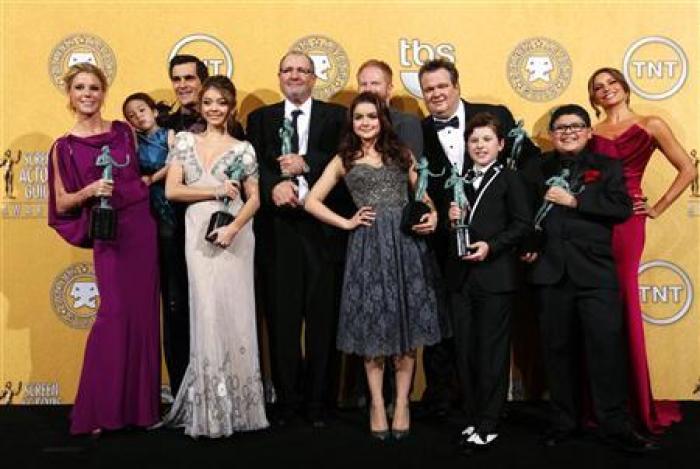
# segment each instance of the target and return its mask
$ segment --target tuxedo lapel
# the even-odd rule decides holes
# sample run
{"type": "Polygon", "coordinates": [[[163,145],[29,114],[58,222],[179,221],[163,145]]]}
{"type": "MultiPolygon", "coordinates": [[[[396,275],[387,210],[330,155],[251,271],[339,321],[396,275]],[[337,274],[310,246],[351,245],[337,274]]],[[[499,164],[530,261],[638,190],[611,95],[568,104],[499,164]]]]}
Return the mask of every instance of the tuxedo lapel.
{"type": "Polygon", "coordinates": [[[496,164],[493,164],[487,171],[484,175],[477,190],[474,191],[476,196],[483,191],[486,186],[487,188],[488,182],[498,173],[495,169],[496,164]]]}
{"type": "Polygon", "coordinates": [[[434,117],[431,116],[429,122],[430,123],[429,128],[424,136],[426,149],[428,154],[434,154],[437,158],[435,167],[445,168],[448,173],[451,167],[451,164],[447,157],[441,144],[434,126],[434,117]]]}
{"type": "Polygon", "coordinates": [[[307,149],[307,153],[314,153],[309,151],[310,149],[318,147],[320,139],[322,138],[323,124],[325,116],[325,109],[320,101],[314,99],[312,102],[310,119],[309,122],[309,129],[307,149]]]}
{"type": "Polygon", "coordinates": [[[270,128],[270,133],[272,137],[274,144],[275,155],[279,155],[281,148],[281,140],[279,134],[279,130],[282,126],[284,117],[284,101],[283,101],[274,105],[270,108],[270,116],[268,120],[268,124],[270,128]]]}

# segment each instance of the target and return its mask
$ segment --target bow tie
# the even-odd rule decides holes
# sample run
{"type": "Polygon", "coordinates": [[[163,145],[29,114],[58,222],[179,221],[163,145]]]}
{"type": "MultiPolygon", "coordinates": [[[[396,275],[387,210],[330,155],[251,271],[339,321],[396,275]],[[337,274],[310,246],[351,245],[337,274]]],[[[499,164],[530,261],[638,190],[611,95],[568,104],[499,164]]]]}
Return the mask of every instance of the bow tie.
{"type": "Polygon", "coordinates": [[[452,127],[458,130],[459,126],[459,119],[457,116],[453,116],[450,120],[440,120],[434,119],[434,125],[437,132],[438,132],[448,127],[452,127]]]}
{"type": "Polygon", "coordinates": [[[470,180],[473,180],[484,176],[485,172],[482,170],[478,170],[470,169],[468,172],[468,176],[470,180]]]}

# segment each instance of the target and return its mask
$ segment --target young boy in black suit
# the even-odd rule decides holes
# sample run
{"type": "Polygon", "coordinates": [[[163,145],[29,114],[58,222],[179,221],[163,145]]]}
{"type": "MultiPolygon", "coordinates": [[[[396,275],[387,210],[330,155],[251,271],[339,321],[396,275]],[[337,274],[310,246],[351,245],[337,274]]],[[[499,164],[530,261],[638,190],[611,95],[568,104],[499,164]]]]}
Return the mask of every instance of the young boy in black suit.
{"type": "Polygon", "coordinates": [[[530,281],[537,287],[540,311],[540,325],[553,414],[551,429],[544,437],[545,446],[554,446],[573,436],[581,424],[581,358],[584,357],[594,411],[603,437],[618,448],[636,453],[655,449],[654,445],[632,431],[627,410],[625,351],[622,332],[623,320],[611,243],[612,225],[623,221],[632,214],[632,206],[626,190],[620,162],[591,152],[586,147],[592,135],[590,117],[583,107],[571,104],[559,107],[551,116],[549,130],[555,152],[544,155],[539,164],[543,205],[537,213],[536,220],[542,240],[540,252],[526,254],[525,260],[532,263],[530,281]]]}
{"type": "Polygon", "coordinates": [[[445,266],[446,281],[450,296],[457,364],[467,425],[462,433],[460,443],[468,452],[475,448],[486,449],[498,439],[498,423],[507,397],[510,348],[510,320],[514,293],[517,288],[517,261],[516,248],[530,230],[531,210],[526,186],[517,173],[503,166],[497,158],[504,145],[504,136],[500,122],[490,113],[479,113],[467,122],[465,131],[466,147],[471,160],[471,168],[467,173],[465,188],[468,210],[462,212],[454,202],[448,212],[451,223],[455,224],[463,220],[468,224],[472,242],[472,253],[459,259],[453,242],[445,266]]]}

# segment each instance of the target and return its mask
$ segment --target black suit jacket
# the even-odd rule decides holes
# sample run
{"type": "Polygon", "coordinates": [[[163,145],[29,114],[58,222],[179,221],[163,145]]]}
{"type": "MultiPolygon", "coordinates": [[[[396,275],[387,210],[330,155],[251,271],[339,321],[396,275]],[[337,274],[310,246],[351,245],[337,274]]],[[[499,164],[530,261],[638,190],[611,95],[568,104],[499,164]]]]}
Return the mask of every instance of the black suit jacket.
{"type": "Polygon", "coordinates": [[[497,170],[494,165],[485,174],[477,191],[470,184],[465,187],[467,196],[474,211],[469,224],[472,241],[486,241],[490,247],[487,258],[481,262],[464,261],[457,257],[455,243],[450,241],[445,268],[445,272],[448,288],[454,291],[459,290],[466,280],[477,282],[484,290],[495,293],[511,292],[517,290],[517,258],[516,249],[522,239],[527,236],[531,229],[531,209],[525,183],[514,171],[506,168],[497,170]]]}
{"type": "MultiPolygon", "coordinates": [[[[583,191],[576,196],[578,203],[576,208],[554,205],[542,223],[544,243],[538,259],[533,265],[530,274],[531,282],[538,285],[554,285],[567,273],[576,286],[588,288],[617,288],[618,284],[611,244],[613,225],[627,219],[632,213],[632,205],[625,186],[621,162],[585,150],[576,157],[570,180],[575,188],[582,185],[583,191]]],[[[548,153],[540,163],[540,202],[547,189],[546,180],[561,173],[561,158],[555,153],[548,153]]]]}
{"type": "MultiPolygon", "coordinates": [[[[301,208],[291,209],[284,207],[277,207],[272,200],[272,188],[283,180],[277,159],[280,155],[281,143],[279,131],[284,119],[284,101],[255,110],[248,116],[247,135],[256,152],[259,166],[261,209],[255,220],[255,228],[261,248],[269,243],[270,237],[275,236],[274,219],[287,219],[304,218],[317,222],[314,218],[301,208]]],[[[304,157],[310,171],[304,175],[310,188],[316,183],[330,160],[336,154],[346,119],[346,109],[339,105],[312,100],[307,151],[304,157]]],[[[351,217],[354,207],[350,195],[344,183],[339,183],[327,197],[325,203],[333,210],[343,216],[351,217]]],[[[321,241],[335,259],[343,259],[345,251],[345,233],[329,225],[320,224],[325,237],[321,241]]]]}
{"type": "MultiPolygon", "coordinates": [[[[277,159],[280,155],[281,141],[279,134],[279,130],[282,125],[284,116],[284,101],[257,109],[248,116],[247,135],[256,152],[260,173],[260,192],[263,209],[268,211],[289,213],[289,211],[275,206],[271,196],[273,187],[283,180],[277,159]]],[[[328,163],[337,151],[346,116],[346,109],[339,105],[312,100],[307,152],[304,156],[310,170],[304,175],[310,187],[317,181],[328,163]]],[[[328,201],[329,205],[333,205],[332,201],[337,198],[337,194],[331,194],[328,201]]],[[[303,214],[303,210],[294,212],[303,214]]]]}
{"type": "MultiPolygon", "coordinates": [[[[422,122],[424,145],[423,151],[429,162],[430,171],[434,174],[439,173],[445,168],[445,174],[441,177],[429,178],[428,193],[436,205],[440,221],[448,220],[447,213],[450,204],[452,191],[444,188],[445,181],[450,175],[451,164],[442,147],[435,129],[433,116],[427,116],[422,122]]],[[[507,106],[476,103],[472,103],[462,100],[464,105],[466,122],[479,113],[487,112],[493,115],[501,122],[505,135],[516,125],[512,115],[507,106]]],[[[441,223],[433,238],[436,253],[440,265],[444,266],[447,257],[448,233],[447,224],[441,223]]],[[[531,168],[529,161],[539,159],[540,150],[527,138],[523,144],[523,148],[518,165],[519,173],[522,168],[531,168]]],[[[522,176],[529,189],[526,195],[533,204],[534,198],[536,176],[530,169],[522,171],[522,176]]],[[[505,163],[505,157],[511,153],[512,139],[506,138],[505,146],[500,155],[501,162],[505,163]]],[[[464,173],[471,165],[469,156],[465,153],[464,173]]]]}
{"type": "Polygon", "coordinates": [[[413,115],[409,114],[390,108],[389,110],[393,128],[402,143],[406,145],[410,149],[416,160],[420,159],[423,153],[423,138],[421,125],[421,121],[413,115]]]}

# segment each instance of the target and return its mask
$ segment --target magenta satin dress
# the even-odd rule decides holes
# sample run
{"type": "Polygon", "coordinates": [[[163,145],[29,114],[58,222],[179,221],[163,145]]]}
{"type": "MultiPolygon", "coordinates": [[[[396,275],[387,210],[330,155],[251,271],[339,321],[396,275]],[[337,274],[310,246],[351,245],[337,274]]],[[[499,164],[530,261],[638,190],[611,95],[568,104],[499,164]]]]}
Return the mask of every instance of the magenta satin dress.
{"type": "MultiPolygon", "coordinates": [[[[674,401],[654,401],[652,396],[638,286],[638,272],[641,256],[644,248],[646,215],[634,215],[625,222],[615,225],[613,231],[613,249],[624,306],[628,341],[630,407],[633,418],[650,433],[661,433],[665,427],[682,419],[678,403],[674,401]]],[[[594,135],[590,143],[592,151],[622,161],[628,192],[633,201],[642,197],[641,183],[643,174],[652,154],[657,147],[654,139],[640,125],[634,124],[614,140],[594,135]]]]}
{"type": "Polygon", "coordinates": [[[150,212],[148,189],[140,179],[132,132],[124,122],[114,121],[109,132],[84,138],[68,134],[55,141],[59,172],[66,191],[74,192],[101,177],[103,170],[94,165],[103,145],[109,145],[112,158],[122,164],[129,154],[129,166],[113,169],[114,189],[110,202],[118,214],[117,240],[91,242],[87,236],[89,221],[89,205],[65,214],[56,213],[53,164],[49,164],[49,224],[70,244],[82,247],[92,247],[100,303],[95,322],[88,336],[78,390],[71,416],[71,434],[87,433],[97,429],[117,429],[132,425],[146,427],[155,424],[159,417],[160,376],[159,315],[159,286],[158,282],[156,226],[150,212]]]}

